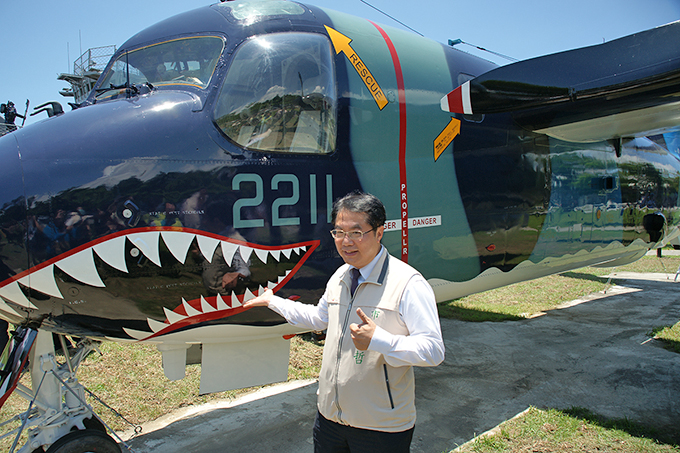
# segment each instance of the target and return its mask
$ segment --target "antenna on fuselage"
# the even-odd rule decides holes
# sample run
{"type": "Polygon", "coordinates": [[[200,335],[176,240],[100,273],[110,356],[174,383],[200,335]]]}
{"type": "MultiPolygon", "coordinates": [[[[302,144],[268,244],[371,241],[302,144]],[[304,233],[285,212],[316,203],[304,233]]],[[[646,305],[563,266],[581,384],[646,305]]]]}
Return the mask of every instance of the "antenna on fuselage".
{"type": "Polygon", "coordinates": [[[391,19],[422,37],[424,37],[424,35],[416,30],[407,25],[395,18],[364,0],[359,0],[363,3],[379,12],[387,17],[391,19]]]}
{"type": "Polygon", "coordinates": [[[468,43],[460,39],[453,40],[449,39],[447,44],[452,47],[458,44],[465,44],[478,49],[479,50],[490,53],[513,62],[516,62],[520,60],[507,56],[497,52],[486,49],[485,48],[468,43]]]}

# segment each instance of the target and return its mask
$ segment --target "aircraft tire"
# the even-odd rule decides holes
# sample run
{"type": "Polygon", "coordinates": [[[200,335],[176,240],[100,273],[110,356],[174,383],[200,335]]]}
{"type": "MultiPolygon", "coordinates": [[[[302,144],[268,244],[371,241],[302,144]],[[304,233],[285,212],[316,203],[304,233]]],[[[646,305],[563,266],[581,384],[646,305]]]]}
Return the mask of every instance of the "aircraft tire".
{"type": "Polygon", "coordinates": [[[120,447],[111,437],[99,430],[95,429],[87,429],[74,431],[59,439],[53,444],[49,448],[46,453],[121,453],[120,447]]]}

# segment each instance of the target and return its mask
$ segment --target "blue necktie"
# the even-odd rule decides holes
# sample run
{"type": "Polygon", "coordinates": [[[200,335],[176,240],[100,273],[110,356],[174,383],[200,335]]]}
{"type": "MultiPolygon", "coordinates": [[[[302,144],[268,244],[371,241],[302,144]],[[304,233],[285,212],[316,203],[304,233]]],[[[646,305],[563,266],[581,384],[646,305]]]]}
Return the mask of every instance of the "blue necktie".
{"type": "Polygon", "coordinates": [[[352,268],[350,272],[351,272],[351,288],[350,286],[351,295],[353,296],[358,286],[358,281],[360,273],[359,269],[355,268],[352,268]]]}

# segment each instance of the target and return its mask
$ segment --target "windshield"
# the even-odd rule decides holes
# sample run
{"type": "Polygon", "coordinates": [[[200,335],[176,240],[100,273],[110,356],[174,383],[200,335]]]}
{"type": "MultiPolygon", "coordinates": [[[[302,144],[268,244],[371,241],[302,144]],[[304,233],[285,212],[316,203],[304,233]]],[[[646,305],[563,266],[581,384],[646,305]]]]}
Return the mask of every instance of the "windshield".
{"type": "Polygon", "coordinates": [[[329,41],[326,36],[306,33],[282,33],[262,36],[246,42],[238,49],[231,64],[215,108],[215,121],[219,128],[232,140],[243,147],[265,151],[303,153],[332,153],[335,148],[336,122],[336,94],[332,54],[329,41]]]}
{"type": "MultiPolygon", "coordinates": [[[[178,39],[148,46],[125,53],[119,56],[109,70],[100,86],[100,90],[107,90],[125,87],[128,80],[130,85],[149,83],[155,86],[172,85],[186,85],[193,86],[203,89],[207,87],[224,47],[224,40],[219,37],[210,36],[178,39]]],[[[97,96],[99,98],[106,97],[108,92],[104,91],[97,96]]]]}

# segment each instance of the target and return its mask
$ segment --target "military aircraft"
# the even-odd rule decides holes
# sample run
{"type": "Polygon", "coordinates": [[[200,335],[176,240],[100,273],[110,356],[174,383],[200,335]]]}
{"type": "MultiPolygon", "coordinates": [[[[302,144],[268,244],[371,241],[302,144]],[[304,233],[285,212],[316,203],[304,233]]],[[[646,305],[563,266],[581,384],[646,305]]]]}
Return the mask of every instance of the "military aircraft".
{"type": "Polygon", "coordinates": [[[356,189],[375,194],[385,203],[389,217],[383,243],[394,254],[418,269],[431,282],[439,301],[589,265],[613,266],[633,262],[652,248],[679,241],[678,193],[680,180],[678,97],[680,90],[679,22],[600,45],[520,62],[500,67],[441,43],[349,15],[294,2],[253,0],[218,3],[171,17],[134,35],[117,50],[85,103],[0,139],[1,253],[0,316],[18,326],[2,357],[1,403],[14,389],[33,401],[35,409],[26,420],[30,438],[20,451],[120,451],[92,411],[75,376],[80,361],[102,340],[158,344],[167,378],[182,379],[189,351],[201,348],[201,394],[286,380],[289,336],[298,331],[266,308],[243,309],[242,304],[268,287],[281,295],[315,304],[330,274],[341,264],[329,231],[332,200],[356,189]],[[24,366],[31,371],[33,389],[16,384],[24,366]],[[57,337],[65,358],[56,360],[53,336],[57,337]]]}

